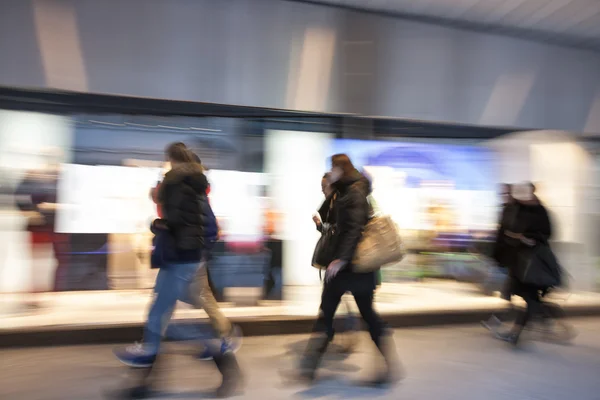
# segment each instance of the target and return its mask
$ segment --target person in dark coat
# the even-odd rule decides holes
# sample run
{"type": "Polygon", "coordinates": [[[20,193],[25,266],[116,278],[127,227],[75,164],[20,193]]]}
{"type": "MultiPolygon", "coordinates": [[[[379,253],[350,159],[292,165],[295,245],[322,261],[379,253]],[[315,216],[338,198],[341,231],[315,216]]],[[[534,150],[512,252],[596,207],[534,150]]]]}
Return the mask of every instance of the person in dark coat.
{"type": "MultiPolygon", "coordinates": [[[[506,257],[507,251],[510,247],[507,242],[508,238],[504,233],[515,222],[517,208],[515,206],[515,200],[512,196],[512,185],[508,184],[500,184],[500,195],[502,203],[502,209],[498,223],[492,257],[496,264],[506,276],[503,285],[501,293],[501,298],[510,302],[512,293],[511,287],[512,281],[508,275],[507,266],[509,263],[506,257]]],[[[482,321],[482,325],[488,330],[493,331],[501,325],[502,321],[496,316],[492,315],[488,320],[482,321]]]]}
{"type": "Polygon", "coordinates": [[[332,166],[330,178],[333,200],[328,221],[337,225],[337,239],[334,244],[333,258],[326,270],[319,315],[313,330],[313,336],[310,340],[301,362],[299,377],[311,381],[315,378],[316,371],[329,344],[334,339],[334,316],[344,294],[349,291],[354,297],[362,318],[367,324],[371,338],[385,359],[387,368],[386,373],[369,383],[380,385],[391,383],[398,378],[394,344],[390,334],[386,332],[383,321],[373,307],[376,284],[376,272],[360,273],[354,272],[352,262],[357,246],[362,236],[363,231],[370,217],[370,208],[367,198],[371,191],[370,182],[355,168],[347,155],[339,154],[332,157],[332,166]]]}
{"type": "MultiPolygon", "coordinates": [[[[136,368],[151,368],[157,360],[163,336],[168,326],[177,301],[182,301],[196,305],[198,298],[191,298],[190,287],[195,280],[207,249],[205,233],[208,217],[206,213],[208,180],[203,172],[203,168],[194,155],[183,143],[175,143],[166,148],[166,155],[173,168],[166,174],[158,190],[157,200],[162,210],[162,218],[154,221],[151,230],[157,234],[167,235],[169,239],[164,245],[170,248],[165,253],[168,257],[160,267],[155,286],[155,294],[144,329],[143,342],[114,352],[118,359],[126,365],[136,368]]],[[[217,392],[218,397],[229,396],[241,388],[242,381],[241,374],[232,350],[219,338],[217,343],[210,346],[211,354],[216,365],[223,375],[223,381],[217,392]]]]}
{"type": "MultiPolygon", "coordinates": [[[[322,177],[321,184],[322,193],[325,197],[325,199],[315,215],[313,216],[313,220],[319,232],[323,233],[324,225],[322,224],[329,224],[330,214],[333,219],[332,209],[333,203],[337,195],[331,184],[331,173],[329,172],[322,177]]],[[[347,314],[344,322],[345,330],[345,334],[340,343],[343,352],[347,354],[353,352],[358,342],[358,338],[357,334],[360,329],[359,322],[349,304],[350,303],[345,302],[346,310],[347,314]]],[[[321,270],[319,272],[321,276],[321,270]]]]}
{"type": "Polygon", "coordinates": [[[547,245],[552,235],[552,228],[548,212],[535,193],[535,186],[529,182],[518,186],[513,190],[513,195],[516,200],[515,218],[513,224],[504,228],[505,241],[507,245],[503,253],[503,259],[509,269],[509,276],[511,280],[511,292],[523,298],[527,305],[525,310],[518,313],[514,325],[510,331],[497,334],[498,338],[517,345],[521,334],[531,317],[542,313],[541,293],[545,292],[548,288],[522,282],[520,278],[520,260],[534,247],[539,244],[547,245]]]}

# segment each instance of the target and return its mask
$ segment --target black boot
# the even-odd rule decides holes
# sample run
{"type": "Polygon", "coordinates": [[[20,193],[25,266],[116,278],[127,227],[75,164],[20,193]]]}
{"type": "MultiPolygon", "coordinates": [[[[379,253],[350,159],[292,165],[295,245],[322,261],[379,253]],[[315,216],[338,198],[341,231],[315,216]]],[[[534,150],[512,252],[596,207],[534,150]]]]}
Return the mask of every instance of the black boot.
{"type": "Polygon", "coordinates": [[[314,336],[309,340],[308,344],[300,363],[299,378],[310,382],[314,381],[317,370],[322,360],[323,356],[326,351],[328,346],[331,341],[327,336],[321,335],[314,336]]]}
{"type": "Polygon", "coordinates": [[[228,352],[226,354],[214,357],[214,361],[219,371],[222,375],[222,385],[217,390],[215,395],[219,398],[227,398],[236,395],[242,394],[244,385],[244,382],[240,367],[233,352],[228,352]]]}
{"type": "Polygon", "coordinates": [[[373,381],[368,382],[369,385],[375,387],[386,387],[398,383],[402,378],[402,368],[397,352],[394,339],[391,333],[383,335],[380,339],[377,346],[384,359],[386,367],[385,372],[379,373],[373,381]]]}
{"type": "Polygon", "coordinates": [[[150,397],[154,394],[152,386],[152,382],[154,378],[152,374],[154,366],[150,367],[142,368],[131,368],[127,379],[128,381],[125,388],[116,390],[109,393],[107,393],[107,399],[109,397],[113,399],[120,400],[145,399],[150,397]]]}

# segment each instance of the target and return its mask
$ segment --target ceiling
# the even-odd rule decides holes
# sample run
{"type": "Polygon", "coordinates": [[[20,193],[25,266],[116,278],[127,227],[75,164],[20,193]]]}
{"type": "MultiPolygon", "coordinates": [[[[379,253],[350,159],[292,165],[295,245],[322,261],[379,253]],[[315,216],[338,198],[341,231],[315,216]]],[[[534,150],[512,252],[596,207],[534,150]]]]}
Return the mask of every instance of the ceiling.
{"type": "Polygon", "coordinates": [[[317,0],[312,2],[376,12],[393,14],[397,16],[485,31],[507,34],[566,45],[600,50],[600,0],[317,0]]]}

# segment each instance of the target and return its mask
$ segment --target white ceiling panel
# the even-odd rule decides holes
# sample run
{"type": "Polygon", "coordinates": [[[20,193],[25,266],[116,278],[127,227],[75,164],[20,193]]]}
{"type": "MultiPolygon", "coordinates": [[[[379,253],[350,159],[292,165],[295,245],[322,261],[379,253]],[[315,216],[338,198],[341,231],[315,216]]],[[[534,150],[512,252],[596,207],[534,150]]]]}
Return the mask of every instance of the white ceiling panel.
{"type": "Polygon", "coordinates": [[[390,13],[402,17],[407,17],[448,24],[485,31],[502,32],[569,45],[587,47],[600,50],[600,0],[317,0],[312,2],[376,12],[390,13]]]}

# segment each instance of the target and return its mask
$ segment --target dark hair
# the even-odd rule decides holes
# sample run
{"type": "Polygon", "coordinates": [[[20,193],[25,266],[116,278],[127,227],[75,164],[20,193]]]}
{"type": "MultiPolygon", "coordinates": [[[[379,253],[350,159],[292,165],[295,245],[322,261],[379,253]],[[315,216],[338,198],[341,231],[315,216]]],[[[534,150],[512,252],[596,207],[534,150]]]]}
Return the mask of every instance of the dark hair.
{"type": "Polygon", "coordinates": [[[166,148],[165,153],[169,161],[180,163],[188,163],[193,162],[192,154],[184,143],[180,142],[176,142],[171,144],[166,148]]]}
{"type": "Polygon", "coordinates": [[[527,182],[527,184],[530,188],[533,194],[537,193],[536,192],[536,186],[531,182],[527,182]]]}
{"type": "Polygon", "coordinates": [[[331,161],[332,167],[337,167],[341,168],[343,172],[343,176],[348,176],[351,172],[355,170],[355,168],[348,155],[344,154],[336,154],[331,157],[331,161]]]}

